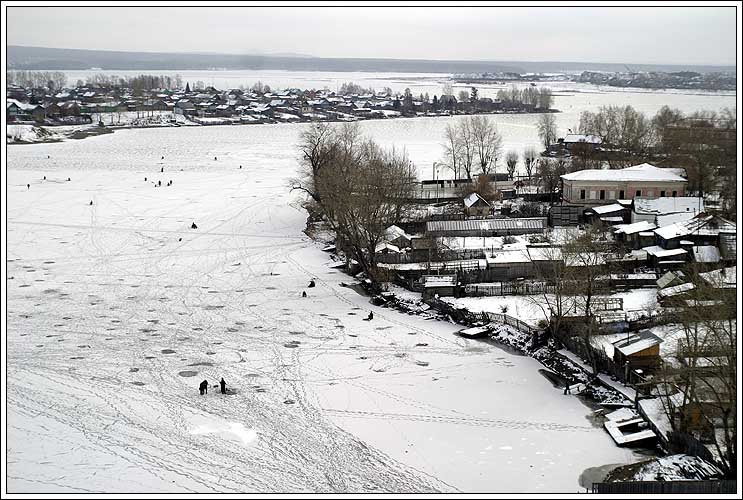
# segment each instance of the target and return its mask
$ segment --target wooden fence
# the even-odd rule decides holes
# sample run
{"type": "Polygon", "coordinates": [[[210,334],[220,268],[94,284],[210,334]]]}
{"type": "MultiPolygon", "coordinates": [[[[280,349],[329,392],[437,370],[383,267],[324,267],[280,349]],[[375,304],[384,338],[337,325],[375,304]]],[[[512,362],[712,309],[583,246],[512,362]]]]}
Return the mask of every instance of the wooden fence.
{"type": "Polygon", "coordinates": [[[501,282],[482,284],[467,284],[464,291],[466,296],[495,296],[518,295],[525,295],[549,293],[554,293],[556,286],[543,282],[501,282]]]}
{"type": "Polygon", "coordinates": [[[484,321],[495,323],[504,324],[512,327],[523,333],[529,334],[533,336],[538,334],[539,330],[531,325],[509,315],[500,313],[484,312],[481,314],[484,321]]]}
{"type": "Polygon", "coordinates": [[[677,495],[684,494],[735,494],[737,489],[737,481],[733,480],[717,480],[713,481],[640,481],[634,482],[592,483],[592,493],[605,494],[673,494],[677,495]]]}

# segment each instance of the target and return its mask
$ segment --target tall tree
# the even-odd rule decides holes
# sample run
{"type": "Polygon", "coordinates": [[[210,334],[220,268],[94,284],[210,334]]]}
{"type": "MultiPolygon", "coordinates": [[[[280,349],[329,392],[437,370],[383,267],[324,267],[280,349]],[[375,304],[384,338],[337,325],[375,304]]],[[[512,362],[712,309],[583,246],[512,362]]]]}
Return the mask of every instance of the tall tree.
{"type": "Polygon", "coordinates": [[[519,157],[516,151],[510,150],[506,155],[506,163],[508,176],[510,180],[513,180],[516,168],[518,163],[519,157]]]}
{"type": "Polygon", "coordinates": [[[492,119],[488,117],[477,115],[479,116],[469,116],[464,120],[468,125],[475,150],[478,166],[481,173],[486,175],[495,172],[498,158],[500,154],[502,146],[502,137],[492,119]]]}
{"type": "Polygon", "coordinates": [[[552,143],[556,142],[557,134],[556,121],[553,114],[549,113],[541,114],[537,122],[537,126],[538,134],[546,151],[552,143]]]}

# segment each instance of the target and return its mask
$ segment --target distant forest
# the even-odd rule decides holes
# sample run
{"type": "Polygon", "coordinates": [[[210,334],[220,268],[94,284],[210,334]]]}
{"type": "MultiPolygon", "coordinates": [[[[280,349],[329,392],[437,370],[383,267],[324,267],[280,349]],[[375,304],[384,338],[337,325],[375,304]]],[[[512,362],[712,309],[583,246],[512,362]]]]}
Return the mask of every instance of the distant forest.
{"type": "MultiPolygon", "coordinates": [[[[625,71],[626,65],[582,62],[463,61],[441,60],[340,58],[297,57],[293,56],[207,54],[136,52],[128,52],[13,46],[7,46],[7,70],[84,70],[94,68],[105,70],[201,70],[228,69],[348,72],[353,71],[380,72],[457,73],[484,72],[511,72],[516,73],[539,72],[570,72],[587,70],[598,71],[625,71]]],[[[735,71],[734,66],[648,65],[631,65],[634,71],[696,71],[701,73],[735,71]]]]}

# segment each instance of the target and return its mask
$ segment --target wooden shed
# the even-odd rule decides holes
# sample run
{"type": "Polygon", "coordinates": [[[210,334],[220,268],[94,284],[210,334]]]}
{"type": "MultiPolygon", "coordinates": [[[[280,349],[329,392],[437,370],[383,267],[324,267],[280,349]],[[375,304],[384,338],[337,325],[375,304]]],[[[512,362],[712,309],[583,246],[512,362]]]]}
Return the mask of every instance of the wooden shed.
{"type": "Polygon", "coordinates": [[[614,350],[614,361],[617,366],[622,367],[627,365],[629,370],[642,369],[653,369],[658,366],[660,359],[660,345],[663,340],[646,329],[638,332],[628,333],[627,337],[623,338],[612,343],[614,350]]]}

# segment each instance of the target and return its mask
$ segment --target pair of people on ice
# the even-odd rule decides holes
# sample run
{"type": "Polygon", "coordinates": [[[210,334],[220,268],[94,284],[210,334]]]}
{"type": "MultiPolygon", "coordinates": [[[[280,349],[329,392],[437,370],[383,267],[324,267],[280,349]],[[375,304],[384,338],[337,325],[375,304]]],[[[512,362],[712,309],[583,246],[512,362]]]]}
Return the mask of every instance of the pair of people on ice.
{"type": "MultiPolygon", "coordinates": [[[[200,395],[204,395],[207,394],[208,390],[208,382],[207,380],[203,380],[199,385],[199,389],[200,395]]],[[[225,378],[221,378],[220,383],[220,391],[222,394],[226,394],[226,383],[224,379],[225,378]]]]}

